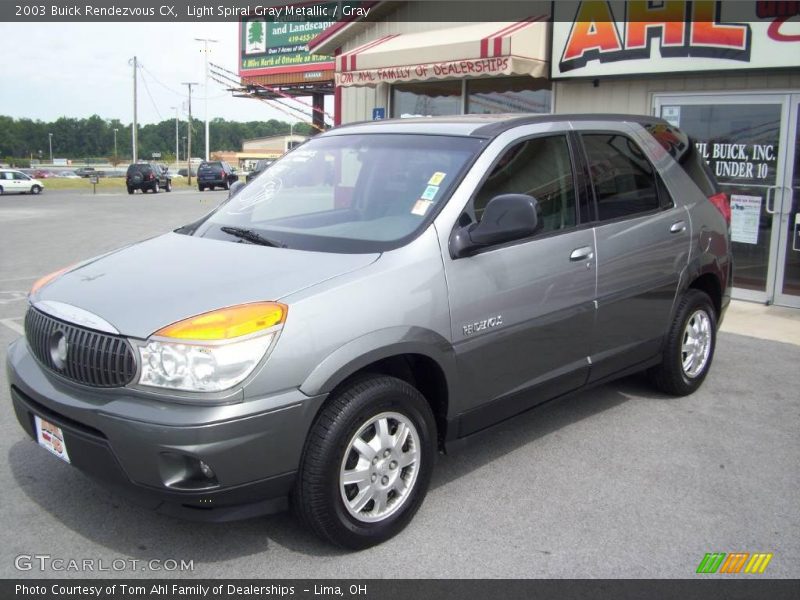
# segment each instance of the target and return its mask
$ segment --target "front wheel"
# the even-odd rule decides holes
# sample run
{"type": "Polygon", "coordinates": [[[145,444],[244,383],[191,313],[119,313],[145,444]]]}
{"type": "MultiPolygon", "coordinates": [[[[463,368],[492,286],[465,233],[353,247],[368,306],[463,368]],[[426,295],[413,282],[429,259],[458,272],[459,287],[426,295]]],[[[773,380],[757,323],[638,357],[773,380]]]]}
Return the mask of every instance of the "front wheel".
{"type": "Polygon", "coordinates": [[[33,185],[31,188],[30,192],[35,195],[37,195],[41,193],[42,189],[42,187],[38,185],[33,185]]]}
{"type": "Polygon", "coordinates": [[[430,480],[436,453],[436,425],[430,406],[418,390],[402,380],[385,376],[366,376],[356,380],[332,397],[317,417],[307,439],[292,499],[294,511],[308,527],[322,538],[345,548],[362,549],[383,542],[400,532],[415,514],[425,497],[430,480]]]}
{"type": "Polygon", "coordinates": [[[650,370],[651,379],[660,390],[671,395],[680,396],[691,394],[699,388],[707,375],[712,362],[716,343],[716,314],[710,298],[704,292],[690,288],[679,302],[664,348],[662,363],[650,370]]]}

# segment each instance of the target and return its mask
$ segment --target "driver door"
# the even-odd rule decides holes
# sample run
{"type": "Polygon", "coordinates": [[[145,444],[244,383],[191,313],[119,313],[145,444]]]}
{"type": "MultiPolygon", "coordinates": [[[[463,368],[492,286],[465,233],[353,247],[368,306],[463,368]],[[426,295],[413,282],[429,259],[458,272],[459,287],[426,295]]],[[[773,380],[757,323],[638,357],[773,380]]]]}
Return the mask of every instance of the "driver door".
{"type": "Polygon", "coordinates": [[[456,259],[444,256],[451,313],[452,338],[464,389],[473,391],[471,398],[464,398],[459,435],[465,435],[522,411],[538,403],[580,387],[587,379],[589,368],[588,358],[594,321],[595,275],[595,242],[591,223],[580,224],[579,203],[570,143],[566,135],[546,135],[518,141],[507,148],[493,166],[459,220],[479,221],[486,205],[494,196],[506,193],[529,194],[539,202],[539,231],[529,238],[482,249],[476,254],[456,259]]]}

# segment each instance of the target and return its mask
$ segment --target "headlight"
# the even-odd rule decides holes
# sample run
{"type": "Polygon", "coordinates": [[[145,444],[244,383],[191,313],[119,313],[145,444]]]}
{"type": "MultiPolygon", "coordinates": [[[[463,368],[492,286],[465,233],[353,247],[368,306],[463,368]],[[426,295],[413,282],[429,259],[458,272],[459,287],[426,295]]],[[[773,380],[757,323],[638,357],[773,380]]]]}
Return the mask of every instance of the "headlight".
{"type": "Polygon", "coordinates": [[[141,366],[139,384],[185,391],[214,392],[230,388],[244,380],[263,359],[279,334],[287,313],[287,306],[278,303],[260,302],[222,309],[202,314],[168,326],[154,333],[139,349],[141,366]]]}

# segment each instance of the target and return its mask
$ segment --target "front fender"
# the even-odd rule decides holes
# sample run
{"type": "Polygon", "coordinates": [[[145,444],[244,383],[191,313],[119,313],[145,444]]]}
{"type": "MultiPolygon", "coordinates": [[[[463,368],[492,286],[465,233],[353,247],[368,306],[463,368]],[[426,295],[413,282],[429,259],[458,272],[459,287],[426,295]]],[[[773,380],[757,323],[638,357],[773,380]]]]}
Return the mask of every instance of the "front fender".
{"type": "Polygon", "coordinates": [[[418,327],[397,326],[374,331],[353,340],[338,348],[317,365],[300,386],[301,391],[310,396],[329,393],[345,379],[371,363],[394,356],[409,354],[423,355],[435,361],[440,367],[445,375],[450,397],[456,397],[457,375],[455,355],[452,345],[441,335],[430,330],[418,327]]]}

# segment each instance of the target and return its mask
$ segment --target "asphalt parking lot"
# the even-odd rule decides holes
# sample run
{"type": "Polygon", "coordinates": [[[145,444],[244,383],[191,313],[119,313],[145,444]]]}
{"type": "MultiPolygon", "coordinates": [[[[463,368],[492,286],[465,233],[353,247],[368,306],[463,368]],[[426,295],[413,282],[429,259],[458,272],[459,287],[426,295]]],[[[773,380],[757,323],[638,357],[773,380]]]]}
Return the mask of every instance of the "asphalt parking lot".
{"type": "MultiPolygon", "coordinates": [[[[202,524],[180,521],[150,513],[109,492],[37,446],[24,435],[13,414],[4,369],[0,377],[0,482],[3,501],[0,519],[0,577],[154,576],[146,571],[99,572],[17,571],[16,556],[39,554],[65,559],[140,560],[194,560],[192,573],[158,571],[158,577],[447,577],[690,578],[706,552],[773,552],[765,577],[800,578],[800,346],[722,333],[712,371],[699,393],[677,400],[655,393],[641,377],[633,377],[537,409],[498,426],[455,454],[440,457],[427,500],[407,530],[389,542],[354,556],[321,544],[286,514],[228,524],[202,524]]],[[[224,198],[224,192],[181,192],[153,195],[53,193],[0,197],[0,358],[21,329],[26,291],[37,277],[79,260],[174,228],[199,217],[224,198]]]]}

